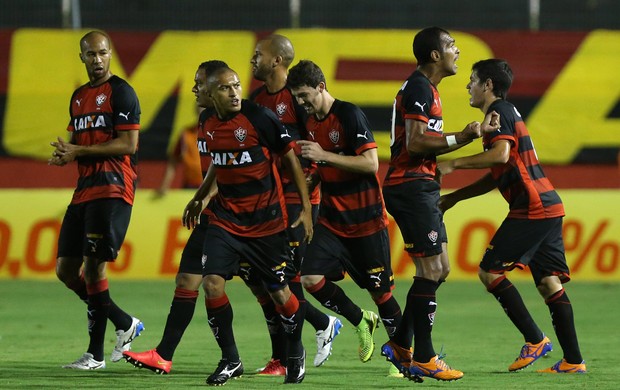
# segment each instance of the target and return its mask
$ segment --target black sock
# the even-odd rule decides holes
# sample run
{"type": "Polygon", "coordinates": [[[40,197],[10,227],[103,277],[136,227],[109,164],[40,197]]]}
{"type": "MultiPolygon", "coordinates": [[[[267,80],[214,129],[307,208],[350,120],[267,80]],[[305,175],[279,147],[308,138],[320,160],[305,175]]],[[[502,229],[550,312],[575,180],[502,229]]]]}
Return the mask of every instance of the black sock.
{"type": "Polygon", "coordinates": [[[171,361],[175,351],[187,327],[191,321],[194,313],[198,295],[198,291],[176,288],[163,334],[162,338],[156,349],[158,354],[164,359],[171,361]]]}
{"type": "Polygon", "coordinates": [[[398,303],[394,297],[390,294],[388,299],[381,303],[377,304],[378,312],[380,317],[388,336],[391,340],[394,338],[397,328],[400,324],[402,319],[402,315],[400,307],[398,303]]]}
{"type": "Polygon", "coordinates": [[[506,278],[502,277],[495,285],[490,287],[489,292],[493,294],[504,310],[507,315],[524,337],[525,341],[535,344],[540,342],[543,338],[543,334],[531,316],[524,303],[516,287],[506,278]]]}
{"type": "Polygon", "coordinates": [[[282,326],[280,316],[276,310],[276,307],[270,296],[266,295],[267,296],[256,297],[261,307],[267,326],[270,339],[272,352],[271,355],[271,359],[280,360],[282,364],[285,364],[286,358],[286,335],[282,326]]]}
{"type": "MultiPolygon", "coordinates": [[[[110,305],[108,317],[114,325],[116,330],[120,329],[125,330],[129,329],[132,323],[132,317],[121,309],[115,304],[113,300],[110,300],[110,305]]],[[[81,278],[74,283],[67,285],[68,288],[75,292],[75,293],[84,303],[88,304],[88,296],[84,279],[81,278]]]]}
{"type": "Polygon", "coordinates": [[[429,362],[436,354],[433,347],[431,334],[437,305],[436,300],[436,291],[439,285],[437,282],[423,278],[415,277],[407,298],[407,305],[410,305],[412,310],[414,341],[414,352],[413,359],[418,362],[423,363],[429,362]]]}
{"type": "Polygon", "coordinates": [[[305,298],[302,285],[299,281],[291,280],[289,283],[289,287],[291,291],[297,298],[301,302],[303,301],[305,304],[305,320],[309,322],[313,326],[316,331],[328,329],[327,328],[329,325],[329,317],[315,307],[309,302],[305,298]]]}
{"type": "Polygon", "coordinates": [[[308,290],[314,298],[327,308],[343,316],[352,324],[356,327],[362,321],[363,314],[360,308],[349,299],[341,288],[334,283],[323,278],[321,282],[318,283],[308,290]]]}
{"type": "Polygon", "coordinates": [[[88,305],[87,309],[88,319],[88,329],[90,340],[87,352],[91,353],[96,361],[104,361],[104,349],[105,335],[109,309],[110,305],[110,297],[109,290],[105,290],[88,296],[88,305]]]}
{"type": "Polygon", "coordinates": [[[291,294],[291,296],[285,304],[281,306],[275,306],[280,316],[282,326],[285,332],[288,346],[287,351],[287,356],[292,357],[301,357],[303,353],[302,334],[306,303],[298,300],[294,294],[291,294]]]}
{"type": "Polygon", "coordinates": [[[546,300],[551,316],[556,335],[564,353],[564,358],[568,363],[575,364],[580,364],[583,360],[581,355],[575,328],[573,312],[571,302],[564,289],[562,289],[551,297],[546,300]]]}
{"type": "Polygon", "coordinates": [[[228,361],[235,362],[239,361],[239,356],[235,340],[232,326],[233,318],[233,311],[226,295],[222,297],[214,299],[205,299],[205,303],[207,310],[208,323],[222,352],[222,359],[227,359],[228,361]]]}

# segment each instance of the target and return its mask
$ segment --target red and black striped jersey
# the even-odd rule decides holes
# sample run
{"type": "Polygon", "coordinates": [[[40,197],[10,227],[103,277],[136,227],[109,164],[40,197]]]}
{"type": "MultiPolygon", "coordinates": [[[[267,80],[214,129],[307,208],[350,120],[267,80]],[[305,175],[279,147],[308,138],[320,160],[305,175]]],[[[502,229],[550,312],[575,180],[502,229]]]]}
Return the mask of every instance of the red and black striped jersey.
{"type": "MultiPolygon", "coordinates": [[[[304,124],[307,116],[305,109],[299,105],[293,96],[288,86],[275,93],[269,93],[265,85],[263,85],[252,92],[250,96],[251,100],[273,111],[281,122],[287,127],[291,136],[294,140],[307,139],[307,135],[304,124]]],[[[286,202],[290,204],[302,204],[295,184],[289,172],[284,169],[280,169],[281,176],[286,202]]],[[[316,170],[316,165],[308,160],[301,157],[301,149],[297,146],[295,150],[305,174],[307,175],[316,170]]],[[[320,191],[317,186],[310,195],[310,203],[315,204],[320,204],[320,191]]]]}
{"type": "Polygon", "coordinates": [[[436,155],[432,153],[424,155],[410,155],[406,148],[407,137],[404,123],[408,119],[425,122],[427,126],[426,133],[433,136],[442,136],[443,132],[442,106],[440,97],[436,88],[425,75],[416,70],[403,84],[398,92],[393,105],[391,136],[391,157],[388,171],[384,182],[385,186],[399,184],[416,179],[430,180],[434,179],[436,167],[436,155]]]}
{"type": "MultiPolygon", "coordinates": [[[[69,110],[71,118],[67,129],[71,134],[71,142],[77,145],[88,146],[107,142],[117,137],[119,131],[138,131],[140,127],[140,105],[134,89],[124,80],[116,76],[112,77],[100,86],[92,87],[88,83],[75,90],[71,98],[69,110]]],[[[103,198],[120,198],[133,205],[137,178],[137,155],[102,156],[94,156],[78,157],[77,161],[79,177],[71,204],[76,204],[103,198]]]]}
{"type": "Polygon", "coordinates": [[[231,118],[221,121],[215,113],[207,118],[202,127],[208,152],[211,156],[211,164],[214,168],[219,192],[211,206],[212,216],[209,221],[236,235],[248,237],[262,237],[282,231],[286,228],[287,215],[280,177],[275,167],[273,153],[283,154],[294,147],[294,142],[287,130],[271,110],[244,99],[241,110],[231,118]]]}
{"type": "MultiPolygon", "coordinates": [[[[318,171],[321,181],[321,200],[317,223],[323,224],[336,235],[344,237],[363,237],[384,229],[388,223],[382,192],[377,174],[362,174],[344,170],[324,164],[319,164],[318,171]]],[[[367,119],[361,109],[353,104],[336,99],[326,117],[320,120],[311,115],[306,122],[309,140],[317,142],[325,150],[337,154],[351,156],[360,155],[365,151],[377,147],[367,119]]]]}
{"type": "Polygon", "coordinates": [[[509,204],[509,213],[507,217],[525,219],[541,219],[565,216],[562,201],[544,172],[539,162],[532,140],[519,112],[514,105],[504,100],[497,100],[489,107],[488,111],[496,111],[500,116],[500,129],[483,137],[483,146],[485,150],[490,149],[493,143],[502,140],[508,140],[511,145],[510,154],[508,162],[491,168],[491,173],[497,184],[499,190],[509,204]]]}

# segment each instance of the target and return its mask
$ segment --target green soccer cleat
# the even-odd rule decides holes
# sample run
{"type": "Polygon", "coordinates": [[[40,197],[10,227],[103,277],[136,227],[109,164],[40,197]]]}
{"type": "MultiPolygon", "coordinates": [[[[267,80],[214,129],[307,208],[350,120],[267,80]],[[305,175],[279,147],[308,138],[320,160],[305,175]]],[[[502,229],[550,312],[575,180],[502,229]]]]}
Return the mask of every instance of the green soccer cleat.
{"type": "Polygon", "coordinates": [[[358,351],[360,360],[363,362],[368,362],[371,358],[375,348],[375,345],[373,337],[375,330],[378,326],[379,316],[375,313],[370,311],[362,310],[363,316],[362,320],[356,327],[356,331],[359,341],[359,347],[358,351]]]}

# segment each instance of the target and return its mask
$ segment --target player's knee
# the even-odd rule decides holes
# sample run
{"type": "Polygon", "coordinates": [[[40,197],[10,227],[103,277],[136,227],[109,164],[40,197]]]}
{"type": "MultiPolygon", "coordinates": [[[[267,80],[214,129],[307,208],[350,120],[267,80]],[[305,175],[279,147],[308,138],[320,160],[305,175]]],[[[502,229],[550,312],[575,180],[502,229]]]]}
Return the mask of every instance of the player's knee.
{"type": "Polygon", "coordinates": [[[202,282],[202,276],[197,274],[181,273],[176,274],[176,287],[179,288],[193,291],[198,290],[202,282]]]}
{"type": "Polygon", "coordinates": [[[205,294],[208,298],[219,297],[224,294],[225,280],[221,277],[217,275],[209,275],[204,277],[202,283],[205,294]]]}
{"type": "Polygon", "coordinates": [[[560,279],[556,276],[549,276],[542,278],[536,287],[539,293],[544,299],[548,298],[559,291],[563,288],[560,279]]]}
{"type": "Polygon", "coordinates": [[[302,285],[306,290],[311,288],[321,281],[323,277],[322,276],[312,275],[302,275],[301,277],[301,281],[302,285]]]}
{"type": "Polygon", "coordinates": [[[478,271],[478,276],[480,280],[487,289],[495,279],[497,275],[492,274],[488,272],[487,272],[481,268],[479,268],[478,271]]]}

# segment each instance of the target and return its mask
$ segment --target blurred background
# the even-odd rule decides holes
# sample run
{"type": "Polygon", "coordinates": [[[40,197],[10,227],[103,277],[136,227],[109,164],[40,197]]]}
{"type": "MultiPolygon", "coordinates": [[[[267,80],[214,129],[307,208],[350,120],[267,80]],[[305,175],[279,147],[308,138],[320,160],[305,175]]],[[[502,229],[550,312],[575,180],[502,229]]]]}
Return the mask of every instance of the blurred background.
{"type": "MultiPolygon", "coordinates": [[[[296,48],[296,61],[307,57],[318,63],[326,75],[328,87],[334,96],[360,105],[369,118],[379,146],[382,179],[389,157],[389,133],[392,101],[403,80],[416,68],[410,45],[417,30],[434,24],[450,30],[460,50],[459,73],[440,84],[446,131],[458,131],[468,122],[482,118],[480,112],[469,107],[466,86],[472,63],[488,57],[506,58],[513,68],[515,79],[509,97],[524,117],[548,176],[559,190],[567,209],[565,236],[569,261],[586,278],[620,280],[619,216],[620,80],[620,0],[417,1],[345,0],[237,0],[219,1],[197,0],[0,0],[0,212],[0,277],[49,278],[53,273],[57,230],[77,177],[75,166],[47,167],[50,140],[66,136],[69,97],[76,87],[86,82],[86,74],[78,57],[80,36],[92,29],[104,30],[111,36],[114,48],[112,72],[128,80],[138,93],[142,108],[140,151],[140,187],[124,254],[111,271],[124,278],[172,276],[187,234],[179,228],[178,216],[192,193],[186,186],[177,140],[197,120],[191,88],[197,64],[208,59],[223,59],[239,73],[246,97],[259,83],[253,81],[249,62],[257,40],[275,31],[289,37],[296,48]],[[168,189],[162,187],[168,166],[174,174],[168,189]],[[159,265],[146,267],[146,259],[159,265]]],[[[490,236],[507,211],[500,196],[489,196],[447,216],[456,277],[475,277],[476,264],[490,236]]],[[[392,223],[393,256],[398,274],[404,277],[412,272],[401,246],[398,232],[392,223]]],[[[485,172],[460,172],[447,178],[445,189],[457,188],[472,181],[485,172]]],[[[480,143],[474,143],[453,156],[480,152],[480,143]]]]}

